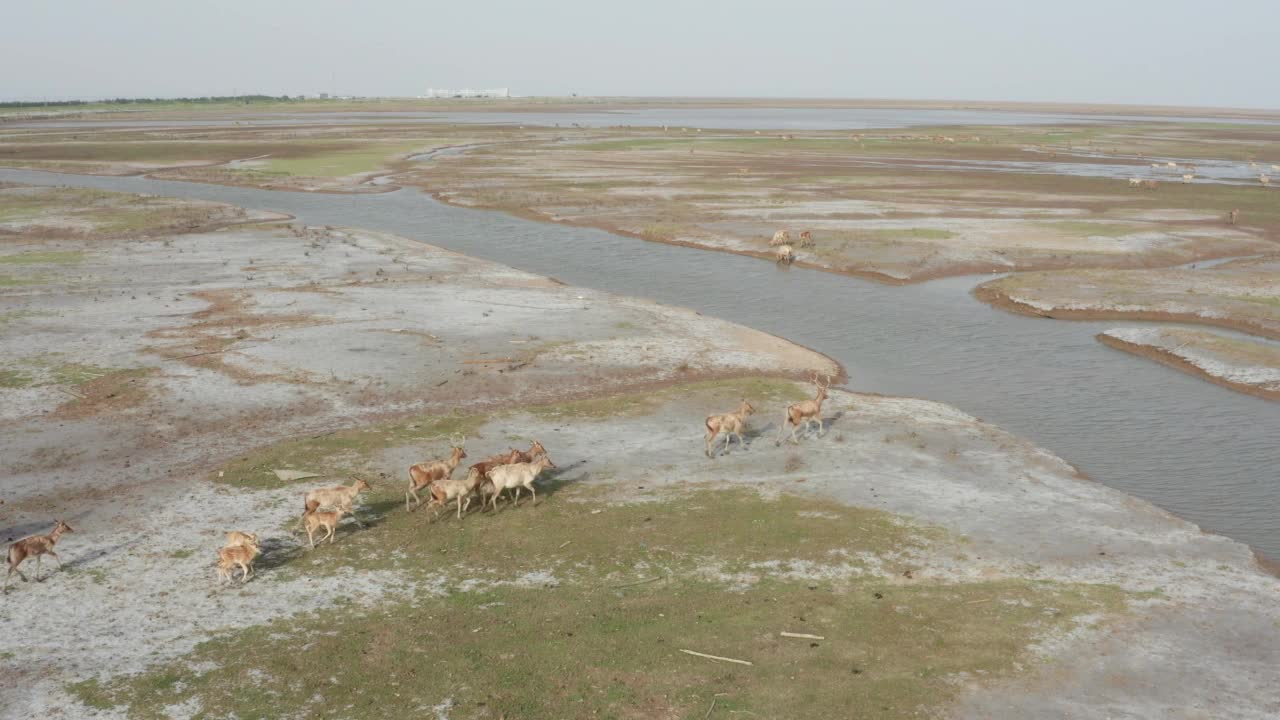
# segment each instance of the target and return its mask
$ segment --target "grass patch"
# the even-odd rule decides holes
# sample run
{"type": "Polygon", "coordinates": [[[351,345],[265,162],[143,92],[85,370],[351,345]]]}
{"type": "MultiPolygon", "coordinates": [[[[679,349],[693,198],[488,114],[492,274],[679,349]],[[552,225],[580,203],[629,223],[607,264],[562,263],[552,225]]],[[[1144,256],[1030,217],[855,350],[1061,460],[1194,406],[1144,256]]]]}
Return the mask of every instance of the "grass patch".
{"type": "Polygon", "coordinates": [[[0,275],[0,287],[16,287],[40,284],[45,280],[44,275],[32,274],[28,274],[22,276],[4,275],[0,275]]]}
{"type": "Polygon", "coordinates": [[[1069,235],[1082,236],[1120,237],[1146,231],[1143,227],[1130,224],[1109,223],[1078,221],[1055,221],[1051,222],[1036,223],[1037,225],[1069,235]]]}
{"type": "MultiPolygon", "coordinates": [[[[473,434],[489,419],[479,416],[426,416],[287,441],[253,451],[217,469],[210,478],[218,482],[246,488],[272,488],[286,485],[271,472],[275,469],[298,469],[339,476],[368,472],[368,465],[378,452],[400,445],[443,437],[453,433],[473,434]]],[[[542,418],[570,418],[585,420],[648,414],[676,396],[688,397],[695,394],[713,395],[723,403],[724,398],[748,397],[754,401],[794,401],[808,397],[805,386],[789,381],[760,378],[747,378],[683,384],[657,392],[615,395],[570,402],[528,407],[517,410],[542,418]]]]}
{"type": "Polygon", "coordinates": [[[245,488],[273,488],[291,484],[280,481],[271,471],[275,469],[293,469],[313,471],[331,475],[344,475],[364,472],[375,453],[399,445],[427,440],[455,433],[473,434],[483,422],[479,416],[458,416],[449,417],[428,416],[363,428],[344,430],[323,435],[287,441],[254,451],[225,465],[212,475],[217,482],[245,488]]]}
{"type": "Polygon", "coordinates": [[[81,251],[33,251],[0,256],[0,265],[59,264],[79,263],[83,260],[85,254],[81,251]]]}
{"type": "Polygon", "coordinates": [[[15,370],[0,370],[0,387],[7,388],[23,388],[31,386],[35,380],[31,374],[23,371],[15,370]]]}
{"type": "Polygon", "coordinates": [[[913,228],[887,229],[873,229],[859,232],[877,239],[888,240],[909,240],[914,239],[943,240],[955,237],[956,233],[948,230],[936,228],[914,227],[913,228]]]}
{"type": "Polygon", "coordinates": [[[422,142],[407,144],[380,144],[360,149],[326,153],[311,156],[266,160],[261,168],[264,172],[290,175],[321,177],[336,177],[375,171],[383,168],[397,157],[411,152],[422,147],[422,142]]]}
{"type": "MultiPolygon", "coordinates": [[[[900,584],[852,572],[836,580],[788,576],[804,562],[835,563],[927,543],[920,533],[887,514],[787,494],[771,502],[750,491],[693,491],[636,504],[603,506],[591,492],[565,488],[544,505],[428,528],[423,514],[399,513],[374,528],[309,554],[314,568],[329,568],[346,553],[365,552],[425,574],[435,570],[477,579],[470,590],[362,608],[339,602],[333,608],[221,635],[174,662],[104,684],[89,680],[69,687],[78,698],[96,708],[126,706],[129,717],[162,718],[167,706],[196,698],[207,717],[273,718],[282,712],[351,718],[416,717],[448,700],[452,718],[703,717],[714,696],[718,710],[764,717],[847,717],[852,706],[860,717],[895,719],[930,713],[960,693],[966,676],[993,681],[1013,674],[1035,638],[1071,627],[1078,616],[1121,612],[1124,595],[1113,587],[1023,581],[900,584]],[[757,581],[733,591],[702,567],[754,571],[757,581]],[[728,665],[680,654],[682,648],[750,660],[754,666],[728,665]],[[550,569],[557,579],[510,584],[523,572],[550,569]],[[782,629],[824,635],[823,642],[780,638],[782,629]],[[628,585],[655,575],[663,580],[628,585]]],[[[271,570],[264,568],[258,582],[271,583],[271,570]]]]}

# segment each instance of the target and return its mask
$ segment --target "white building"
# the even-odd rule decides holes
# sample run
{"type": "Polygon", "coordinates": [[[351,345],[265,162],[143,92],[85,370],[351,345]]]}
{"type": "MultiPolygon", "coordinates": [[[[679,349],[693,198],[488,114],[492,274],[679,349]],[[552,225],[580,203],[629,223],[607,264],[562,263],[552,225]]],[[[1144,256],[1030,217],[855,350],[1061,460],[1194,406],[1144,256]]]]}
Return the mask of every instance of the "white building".
{"type": "Polygon", "coordinates": [[[437,88],[428,88],[423,97],[430,98],[510,98],[509,88],[474,89],[470,88],[457,89],[437,88]]]}

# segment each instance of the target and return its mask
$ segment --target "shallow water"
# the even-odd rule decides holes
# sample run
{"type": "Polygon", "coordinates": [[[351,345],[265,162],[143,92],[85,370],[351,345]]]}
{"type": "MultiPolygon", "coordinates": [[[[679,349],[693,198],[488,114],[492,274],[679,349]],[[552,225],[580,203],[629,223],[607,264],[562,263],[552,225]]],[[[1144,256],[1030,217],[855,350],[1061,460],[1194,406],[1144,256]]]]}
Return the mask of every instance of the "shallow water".
{"type": "Polygon", "coordinates": [[[1012,315],[989,308],[971,297],[972,276],[898,288],[803,268],[780,268],[759,259],[640,241],[595,230],[532,222],[495,212],[449,207],[413,189],[375,195],[340,195],[279,192],[137,178],[93,177],[0,169],[0,180],[81,186],[211,200],[295,214],[305,223],[355,226],[389,232],[586,286],[694,309],[785,337],[835,357],[849,369],[851,389],[921,397],[950,403],[1051,449],[1099,481],[1149,500],[1205,527],[1251,544],[1280,559],[1280,446],[1276,442],[1280,404],[1237,393],[1097,343],[1093,334],[1124,323],[1056,321],[1012,315]]]}
{"type": "Polygon", "coordinates": [[[1168,117],[1000,111],[897,108],[693,107],[660,108],[646,107],[596,109],[586,108],[570,111],[461,111],[443,112],[413,111],[327,112],[320,113],[256,112],[249,108],[214,119],[136,121],[125,119],[108,119],[28,120],[0,123],[0,127],[116,127],[187,127],[224,126],[233,118],[255,125],[331,124],[336,123],[385,124],[436,122],[545,126],[611,127],[616,126],[651,127],[663,126],[729,130],[845,130],[954,125],[1028,125],[1118,122],[1215,122],[1249,125],[1275,122],[1261,119],[1205,117],[1168,117]]]}

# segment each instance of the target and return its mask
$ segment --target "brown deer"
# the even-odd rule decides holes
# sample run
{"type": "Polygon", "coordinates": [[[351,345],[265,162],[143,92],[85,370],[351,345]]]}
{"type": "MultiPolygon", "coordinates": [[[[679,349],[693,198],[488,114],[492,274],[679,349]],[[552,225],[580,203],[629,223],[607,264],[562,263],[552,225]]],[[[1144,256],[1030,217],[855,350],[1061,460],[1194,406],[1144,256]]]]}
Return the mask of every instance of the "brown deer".
{"type": "Polygon", "coordinates": [[[415,508],[421,505],[421,500],[417,493],[434,482],[450,479],[456,468],[467,455],[464,449],[465,437],[460,440],[454,440],[450,456],[446,459],[432,462],[415,464],[409,468],[410,483],[406,495],[406,510],[410,510],[410,497],[416,502],[415,508]]]}
{"type": "Polygon", "coordinates": [[[830,384],[830,375],[826,376],[826,383],[819,383],[816,372],[811,380],[817,389],[814,398],[793,404],[787,407],[785,416],[775,445],[781,445],[782,436],[788,425],[792,426],[790,442],[798,443],[796,434],[802,427],[807,430],[810,423],[816,423],[818,427],[818,434],[820,438],[824,432],[821,416],[822,403],[828,396],[828,391],[830,384]]]}
{"type": "Polygon", "coordinates": [[[341,510],[343,514],[350,514],[360,527],[365,527],[354,512],[353,504],[362,490],[372,490],[372,485],[360,477],[352,476],[354,483],[349,486],[340,486],[312,490],[307,493],[304,499],[304,506],[308,506],[314,502],[319,507],[328,507],[341,510]]]}
{"type": "Polygon", "coordinates": [[[814,247],[814,240],[813,242],[811,231],[805,230],[799,233],[799,243],[800,247],[814,247]]]}
{"type": "Polygon", "coordinates": [[[704,423],[706,429],[705,444],[705,454],[709,457],[713,457],[712,447],[715,440],[722,432],[726,438],[723,454],[728,454],[732,440],[736,435],[741,449],[743,445],[742,432],[744,430],[746,418],[755,412],[753,407],[744,397],[737,410],[729,413],[706,416],[704,423]]]}
{"type": "Polygon", "coordinates": [[[1237,207],[1228,213],[1227,222],[1230,225],[1237,225],[1239,218],[1240,211],[1237,207]]]}
{"type": "Polygon", "coordinates": [[[308,501],[301,519],[312,549],[315,547],[314,533],[323,527],[327,534],[320,539],[322,544],[326,538],[333,544],[337,526],[345,512],[344,508],[339,507],[331,512],[322,512],[318,510],[319,504],[314,501],[308,501]]]}
{"type": "Polygon", "coordinates": [[[247,582],[248,577],[253,574],[253,565],[256,557],[262,553],[257,544],[241,544],[224,547],[218,550],[218,556],[217,571],[220,582],[234,581],[234,571],[237,567],[242,570],[241,582],[247,582]]]}
{"type": "Polygon", "coordinates": [[[28,558],[34,556],[36,560],[36,578],[37,582],[41,580],[41,557],[46,554],[51,555],[57,562],[61,570],[61,560],[54,548],[61,536],[66,533],[71,533],[75,530],[68,524],[61,520],[57,520],[54,529],[47,535],[33,535],[16,541],[10,546],[8,554],[8,571],[5,578],[4,589],[7,593],[8,582],[13,573],[17,572],[23,582],[27,582],[27,578],[18,567],[28,558]]]}

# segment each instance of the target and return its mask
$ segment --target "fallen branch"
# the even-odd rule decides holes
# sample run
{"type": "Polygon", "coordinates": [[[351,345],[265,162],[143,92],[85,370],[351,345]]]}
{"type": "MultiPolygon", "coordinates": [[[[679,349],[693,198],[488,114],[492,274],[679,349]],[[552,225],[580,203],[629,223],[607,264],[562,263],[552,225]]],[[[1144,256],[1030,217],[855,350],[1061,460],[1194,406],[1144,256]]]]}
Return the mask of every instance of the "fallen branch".
{"type": "Polygon", "coordinates": [[[572,540],[568,540],[558,546],[558,549],[562,549],[572,543],[572,540]]]}
{"type": "Polygon", "coordinates": [[[988,602],[995,598],[985,598],[977,600],[969,601],[962,603],[966,605],[978,604],[988,602]]]}
{"type": "Polygon", "coordinates": [[[515,358],[497,358],[495,359],[475,359],[462,361],[463,364],[488,364],[511,363],[515,363],[519,361],[515,358]]]}
{"type": "Polygon", "coordinates": [[[793,638],[817,640],[825,640],[826,637],[812,634],[785,632],[780,632],[780,636],[784,637],[793,638]]]}
{"type": "Polygon", "coordinates": [[[679,651],[683,653],[704,658],[718,661],[722,661],[752,666],[752,662],[744,660],[706,654],[686,649],[680,649],[679,651]]]}
{"type": "Polygon", "coordinates": [[[629,587],[644,584],[662,579],[666,576],[656,576],[654,577],[640,580],[619,585],[610,586],[616,589],[629,587]]]}
{"type": "Polygon", "coordinates": [[[709,717],[715,708],[717,699],[714,695],[713,700],[708,710],[704,716],[704,720],[709,717]]]}

